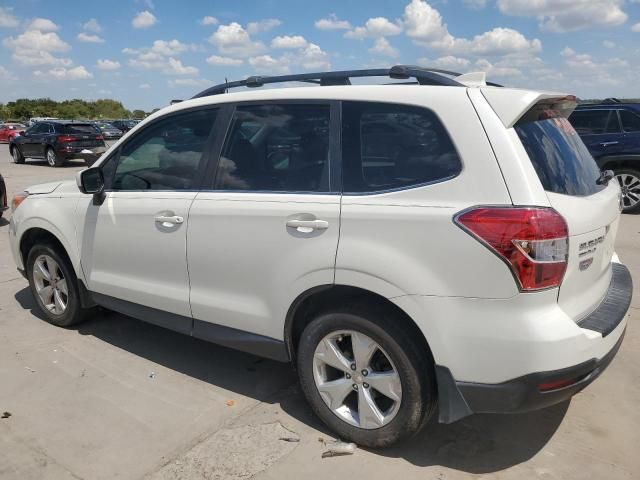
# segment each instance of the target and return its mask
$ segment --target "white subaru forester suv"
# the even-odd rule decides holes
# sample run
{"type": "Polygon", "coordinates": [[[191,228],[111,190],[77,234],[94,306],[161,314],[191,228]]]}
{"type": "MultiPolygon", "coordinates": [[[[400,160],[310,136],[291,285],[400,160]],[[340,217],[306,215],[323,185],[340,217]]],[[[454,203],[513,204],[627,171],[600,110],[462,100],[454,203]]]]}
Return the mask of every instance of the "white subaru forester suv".
{"type": "Polygon", "coordinates": [[[438,407],[440,421],[448,423],[478,412],[520,412],[545,407],[567,399],[593,381],[611,361],[622,341],[632,289],[630,274],[613,251],[620,213],[620,188],[608,172],[601,172],[567,119],[577,102],[571,95],[506,88],[486,83],[482,74],[461,75],[421,67],[400,66],[384,69],[251,78],[206,89],[192,99],[164,108],[135,127],[103,155],[94,167],[80,172],[76,181],[38,185],[16,196],[9,230],[13,254],[47,320],[65,328],[86,319],[99,306],[216,343],[296,365],[302,389],[315,413],[339,436],[366,446],[385,447],[418,431],[438,407]],[[227,93],[229,89],[295,81],[313,82],[316,86],[227,93]],[[350,77],[391,76],[393,85],[351,85],[350,77]]]}

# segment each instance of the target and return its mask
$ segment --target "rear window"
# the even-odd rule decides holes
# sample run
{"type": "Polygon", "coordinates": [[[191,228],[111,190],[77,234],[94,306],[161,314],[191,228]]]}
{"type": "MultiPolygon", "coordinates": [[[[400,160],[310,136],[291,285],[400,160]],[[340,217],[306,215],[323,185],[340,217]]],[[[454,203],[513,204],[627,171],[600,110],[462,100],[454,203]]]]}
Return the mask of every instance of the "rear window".
{"type": "Polygon", "coordinates": [[[71,134],[95,134],[99,132],[95,126],[88,124],[65,124],[64,127],[64,133],[71,134]]]}
{"type": "Polygon", "coordinates": [[[343,102],[343,188],[345,193],[364,193],[406,188],[447,180],[459,174],[462,167],[460,159],[444,126],[433,112],[424,108],[402,105],[367,102],[343,102]]]}
{"type": "Polygon", "coordinates": [[[570,121],[577,132],[581,135],[595,135],[611,133],[620,133],[620,128],[616,111],[611,109],[601,109],[599,110],[585,110],[575,111],[570,117],[570,121]]]}
{"type": "Polygon", "coordinates": [[[594,159],[568,120],[562,117],[554,117],[517,124],[515,129],[536,171],[545,191],[575,196],[588,196],[601,190],[605,187],[596,183],[601,173],[594,159]]]}

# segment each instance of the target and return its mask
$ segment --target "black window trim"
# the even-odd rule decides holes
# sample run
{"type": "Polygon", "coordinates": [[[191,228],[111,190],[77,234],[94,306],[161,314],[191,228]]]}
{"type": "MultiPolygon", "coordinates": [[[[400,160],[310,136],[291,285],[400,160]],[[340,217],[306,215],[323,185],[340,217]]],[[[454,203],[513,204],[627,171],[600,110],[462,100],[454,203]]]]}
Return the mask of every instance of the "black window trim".
{"type": "Polygon", "coordinates": [[[127,139],[96,168],[101,168],[111,161],[115,161],[114,176],[120,159],[121,150],[141,134],[149,129],[154,127],[159,123],[169,118],[202,110],[218,110],[217,115],[207,139],[205,143],[199,168],[192,188],[177,190],[173,189],[151,190],[146,189],[132,190],[117,190],[112,188],[112,178],[105,179],[105,187],[104,192],[119,192],[128,193],[133,192],[138,193],[151,192],[155,193],[162,192],[179,192],[190,193],[202,191],[201,187],[205,184],[205,177],[209,164],[212,160],[213,147],[215,147],[217,138],[219,136],[218,125],[221,120],[224,104],[208,104],[190,108],[181,109],[159,117],[145,125],[131,137],[127,139]]]}
{"type": "Polygon", "coordinates": [[[215,156],[211,167],[207,170],[206,177],[203,182],[203,188],[199,191],[208,193],[247,194],[304,195],[340,195],[342,190],[341,173],[341,145],[339,141],[341,126],[340,101],[325,99],[266,99],[264,100],[255,100],[231,102],[226,103],[226,127],[220,129],[218,140],[215,145],[215,156]],[[214,189],[217,179],[219,162],[223,147],[229,133],[232,119],[237,107],[256,105],[269,105],[271,104],[281,105],[285,104],[294,105],[310,105],[314,104],[327,105],[330,111],[329,140],[329,187],[327,192],[306,191],[249,190],[214,189]]]}
{"type": "Polygon", "coordinates": [[[624,127],[622,120],[621,113],[623,111],[625,111],[634,116],[640,118],[640,113],[631,108],[621,108],[617,110],[618,112],[619,122],[622,134],[635,134],[640,133],[640,130],[636,130],[627,132],[624,127]]]}
{"type": "MultiPolygon", "coordinates": [[[[386,189],[374,190],[363,192],[342,192],[342,195],[351,197],[364,196],[373,196],[404,191],[417,189],[434,185],[450,181],[460,176],[465,171],[465,164],[454,139],[450,134],[449,130],[436,111],[426,106],[419,104],[381,101],[377,100],[344,100],[340,102],[341,109],[343,103],[347,102],[383,104],[387,105],[418,108],[429,112],[434,115],[444,128],[447,133],[457,155],[460,163],[460,170],[454,175],[431,181],[399,187],[386,189]]],[[[340,152],[342,152],[342,140],[340,137],[340,152]]]]}

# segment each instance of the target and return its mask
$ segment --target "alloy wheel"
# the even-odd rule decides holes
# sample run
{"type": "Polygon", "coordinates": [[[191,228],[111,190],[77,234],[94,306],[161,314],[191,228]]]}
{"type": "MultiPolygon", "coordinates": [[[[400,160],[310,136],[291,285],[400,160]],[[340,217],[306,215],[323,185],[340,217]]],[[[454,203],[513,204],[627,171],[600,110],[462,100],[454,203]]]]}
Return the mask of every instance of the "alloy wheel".
{"type": "Polygon", "coordinates": [[[329,409],[340,418],[350,424],[363,429],[377,429],[387,424],[397,415],[402,399],[402,392],[400,376],[389,356],[378,343],[368,336],[360,332],[348,330],[334,332],[325,336],[315,349],[313,364],[314,381],[321,397],[329,409]]]}
{"type": "Polygon", "coordinates": [[[56,163],[56,156],[55,152],[51,149],[48,149],[46,154],[46,158],[49,165],[53,167],[56,163]]]}
{"type": "Polygon", "coordinates": [[[53,258],[47,255],[41,255],[36,258],[33,267],[33,279],[36,291],[44,307],[52,313],[56,315],[62,315],[66,310],[69,298],[68,293],[68,285],[63,273],[58,264],[53,258]]]}
{"type": "Polygon", "coordinates": [[[625,210],[633,208],[640,202],[640,178],[630,173],[621,173],[616,175],[616,178],[620,186],[622,194],[622,205],[625,210]]]}

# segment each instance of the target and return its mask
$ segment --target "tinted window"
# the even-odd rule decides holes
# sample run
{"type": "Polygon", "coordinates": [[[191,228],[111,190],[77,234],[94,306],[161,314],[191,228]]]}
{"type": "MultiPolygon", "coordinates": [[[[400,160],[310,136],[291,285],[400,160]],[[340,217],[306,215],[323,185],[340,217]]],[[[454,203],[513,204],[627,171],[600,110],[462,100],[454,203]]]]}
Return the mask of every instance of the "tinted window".
{"type": "Polygon", "coordinates": [[[49,132],[49,128],[48,124],[40,123],[38,123],[32,127],[29,131],[30,134],[38,134],[47,133],[49,132]]]}
{"type": "Polygon", "coordinates": [[[542,184],[546,191],[577,196],[591,195],[605,187],[596,184],[600,172],[592,156],[570,123],[565,118],[559,117],[523,123],[516,125],[515,129],[527,152],[542,184]]]}
{"type": "Polygon", "coordinates": [[[620,133],[620,128],[615,110],[583,110],[576,111],[570,116],[570,120],[576,131],[582,135],[596,134],[613,133],[620,133]]]}
{"type": "Polygon", "coordinates": [[[344,191],[350,193],[379,191],[413,186],[448,179],[458,174],[461,170],[461,161],[445,128],[433,112],[422,108],[390,104],[359,102],[344,102],[343,107],[343,171],[344,191]]]}
{"type": "Polygon", "coordinates": [[[144,129],[122,147],[115,170],[112,185],[113,190],[181,190],[193,188],[202,159],[205,146],[216,117],[216,110],[200,110],[171,116],[159,121],[144,129]]]}
{"type": "Polygon", "coordinates": [[[63,129],[64,133],[71,134],[78,134],[83,135],[101,133],[93,125],[87,124],[64,124],[63,129]]]}
{"type": "Polygon", "coordinates": [[[632,112],[627,110],[620,110],[620,115],[623,128],[624,132],[640,132],[640,116],[639,116],[632,112]]]}
{"type": "Polygon", "coordinates": [[[301,192],[329,192],[329,129],[330,109],[329,105],[319,104],[269,104],[264,105],[238,106],[233,116],[229,132],[220,159],[215,188],[226,190],[301,192]]]}

